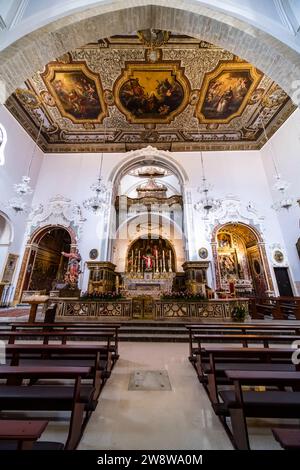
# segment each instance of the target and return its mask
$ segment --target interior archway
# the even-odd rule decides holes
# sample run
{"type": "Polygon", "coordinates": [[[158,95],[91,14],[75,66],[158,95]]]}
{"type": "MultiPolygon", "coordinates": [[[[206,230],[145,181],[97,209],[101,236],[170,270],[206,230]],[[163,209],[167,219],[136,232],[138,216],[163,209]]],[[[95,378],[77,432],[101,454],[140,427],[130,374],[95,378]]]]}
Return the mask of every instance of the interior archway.
{"type": "Polygon", "coordinates": [[[191,2],[187,0],[174,0],[172,7],[166,6],[164,0],[157,0],[153,3],[133,0],[129,8],[124,7],[124,2],[110,2],[69,15],[54,21],[26,35],[26,39],[21,38],[9,46],[0,53],[0,58],[5,65],[1,78],[5,82],[7,97],[38,69],[42,70],[46,63],[77,47],[114,34],[127,34],[134,30],[152,28],[170,30],[200,38],[228,49],[252,63],[271,77],[290,95],[293,91],[293,83],[300,75],[300,70],[297,52],[270,34],[257,27],[219,10],[210,8],[200,3],[191,2]],[[22,55],[24,65],[16,70],[15,65],[16,57],[22,55]],[[43,54],[39,53],[43,43],[43,54]]]}
{"type": "Polygon", "coordinates": [[[158,273],[167,272],[176,272],[176,253],[173,246],[168,239],[157,237],[157,239],[139,238],[133,241],[129,247],[128,247],[126,263],[126,272],[130,273],[141,272],[142,274],[146,272],[158,273]]]}
{"type": "Polygon", "coordinates": [[[260,236],[254,228],[242,223],[234,223],[230,222],[215,229],[213,242],[215,247],[214,257],[215,265],[217,290],[230,293],[233,289],[240,295],[249,295],[265,296],[270,289],[269,280],[269,269],[267,265],[267,261],[264,255],[262,241],[260,236]]]}
{"type": "MultiPolygon", "coordinates": [[[[0,276],[0,280],[6,283],[10,283],[13,277],[16,265],[16,261],[18,257],[15,255],[11,255],[11,259],[9,259],[9,248],[11,244],[13,236],[12,225],[8,218],[4,214],[0,212],[0,276]]],[[[1,301],[1,294],[0,299],[1,301]]]]}
{"type": "Polygon", "coordinates": [[[24,290],[34,291],[38,291],[42,290],[48,292],[56,287],[54,286],[59,283],[63,283],[64,275],[67,268],[67,259],[60,253],[63,251],[69,252],[71,242],[71,238],[67,230],[60,228],[55,228],[48,230],[43,234],[33,250],[27,268],[27,273],[24,284],[24,290]]]}

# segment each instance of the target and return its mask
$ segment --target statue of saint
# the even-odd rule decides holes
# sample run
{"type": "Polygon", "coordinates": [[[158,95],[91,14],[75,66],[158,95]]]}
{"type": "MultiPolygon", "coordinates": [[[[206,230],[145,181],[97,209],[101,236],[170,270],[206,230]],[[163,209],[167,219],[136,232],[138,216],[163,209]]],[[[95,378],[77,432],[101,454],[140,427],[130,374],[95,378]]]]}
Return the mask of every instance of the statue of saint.
{"type": "Polygon", "coordinates": [[[80,267],[81,255],[80,255],[78,250],[77,249],[70,252],[71,253],[61,252],[61,254],[69,259],[68,261],[68,265],[64,280],[65,280],[66,284],[73,288],[76,288],[78,284],[78,278],[81,271],[80,272],[80,267]]]}

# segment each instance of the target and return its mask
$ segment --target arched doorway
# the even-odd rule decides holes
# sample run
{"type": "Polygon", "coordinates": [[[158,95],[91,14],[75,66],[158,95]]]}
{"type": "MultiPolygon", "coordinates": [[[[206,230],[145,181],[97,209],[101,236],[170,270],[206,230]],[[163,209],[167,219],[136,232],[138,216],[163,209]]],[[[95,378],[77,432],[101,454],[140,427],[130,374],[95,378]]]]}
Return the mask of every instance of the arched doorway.
{"type": "Polygon", "coordinates": [[[55,284],[63,282],[64,274],[66,270],[68,261],[61,253],[63,250],[69,252],[71,243],[71,239],[70,235],[66,229],[56,227],[45,231],[35,245],[31,252],[24,282],[23,290],[36,291],[42,290],[48,292],[55,287],[55,284]]]}
{"type": "Polygon", "coordinates": [[[0,212],[0,276],[4,269],[5,268],[5,264],[9,248],[10,245],[12,241],[12,227],[10,222],[6,216],[0,212]]]}
{"type": "Polygon", "coordinates": [[[217,291],[224,291],[229,292],[233,284],[238,295],[251,295],[264,296],[273,289],[270,273],[263,244],[260,236],[254,228],[242,223],[229,223],[216,227],[213,236],[213,247],[216,276],[216,285],[217,291]]]}
{"type": "MultiPolygon", "coordinates": [[[[77,243],[76,236],[74,231],[71,227],[67,227],[60,225],[46,225],[48,226],[41,227],[34,231],[30,237],[25,248],[15,293],[14,298],[14,302],[20,302],[22,295],[23,291],[29,289],[30,284],[31,276],[33,269],[36,256],[38,251],[39,245],[44,236],[49,232],[51,233],[54,230],[62,230],[66,237],[69,235],[68,244],[66,247],[66,251],[70,251],[70,247],[71,249],[77,248],[77,243]]],[[[59,246],[57,246],[56,252],[59,253],[59,246]]],[[[53,277],[53,283],[55,279],[55,276],[50,275],[53,277]]],[[[47,239],[44,240],[47,242],[47,239]]]]}

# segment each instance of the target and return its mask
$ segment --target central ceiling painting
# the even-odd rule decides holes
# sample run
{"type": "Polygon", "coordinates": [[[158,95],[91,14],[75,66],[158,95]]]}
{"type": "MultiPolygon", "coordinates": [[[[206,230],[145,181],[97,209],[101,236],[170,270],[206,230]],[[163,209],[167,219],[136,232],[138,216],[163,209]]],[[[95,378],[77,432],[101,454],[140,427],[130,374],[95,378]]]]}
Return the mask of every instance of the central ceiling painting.
{"type": "Polygon", "coordinates": [[[31,136],[35,139],[43,121],[39,144],[45,152],[121,152],[136,149],[149,144],[161,149],[173,151],[259,149],[264,142],[264,126],[269,136],[276,131],[294,110],[295,106],[283,90],[267,76],[253,66],[230,52],[197,39],[155,30],[155,36],[144,31],[128,36],[116,36],[88,45],[67,53],[55,61],[48,63],[43,71],[37,73],[30,79],[7,100],[6,106],[31,136]]]}
{"type": "Polygon", "coordinates": [[[182,112],[188,103],[189,97],[189,85],[178,65],[174,64],[157,63],[148,65],[142,64],[127,64],[127,69],[116,82],[114,92],[115,101],[120,111],[124,113],[129,122],[138,123],[157,123],[161,122],[166,123],[171,122],[175,116],[182,112]]]}

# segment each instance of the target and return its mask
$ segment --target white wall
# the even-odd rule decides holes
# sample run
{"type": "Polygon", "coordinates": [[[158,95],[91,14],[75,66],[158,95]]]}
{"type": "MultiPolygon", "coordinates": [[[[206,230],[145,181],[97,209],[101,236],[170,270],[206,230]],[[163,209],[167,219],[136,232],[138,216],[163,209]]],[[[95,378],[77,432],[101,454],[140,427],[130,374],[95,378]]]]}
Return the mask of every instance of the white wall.
{"type": "MultiPolygon", "coordinates": [[[[33,152],[34,142],[6,109],[4,106],[0,106],[0,123],[5,127],[7,135],[7,141],[5,149],[5,164],[0,167],[0,209],[11,222],[13,234],[11,244],[7,248],[7,252],[21,254],[24,238],[27,214],[16,214],[8,206],[8,201],[17,194],[13,190],[13,184],[21,182],[22,176],[27,174],[29,163],[33,152]]],[[[31,179],[30,186],[34,189],[43,158],[43,152],[37,147],[32,164],[30,175],[31,179]]],[[[0,264],[0,277],[4,267],[6,256],[2,253],[0,264]]],[[[30,206],[32,195],[27,198],[30,206]]]]}
{"type": "MultiPolygon", "coordinates": [[[[235,152],[204,152],[204,161],[207,179],[213,184],[213,195],[219,198],[237,198],[235,211],[226,213],[220,211],[208,220],[203,220],[203,215],[195,210],[194,206],[201,196],[197,191],[202,176],[201,172],[200,157],[199,153],[178,153],[172,154],[173,159],[186,171],[189,180],[185,187],[186,235],[188,239],[188,254],[190,260],[199,260],[198,251],[200,247],[207,247],[211,256],[211,233],[214,226],[221,222],[236,221],[246,222],[250,221],[258,227],[267,243],[266,250],[272,263],[271,253],[273,244],[278,244],[284,248],[284,241],[276,214],[271,208],[272,200],[260,152],[256,151],[237,151],[235,152]]],[[[49,199],[58,194],[70,198],[74,203],[78,204],[91,195],[90,186],[97,178],[100,156],[95,154],[51,154],[45,155],[39,176],[33,202],[46,204],[49,199]]],[[[104,215],[94,216],[84,209],[83,214],[87,219],[83,226],[82,236],[79,245],[83,260],[89,260],[89,251],[93,248],[97,248],[100,252],[99,259],[104,260],[106,255],[103,239],[107,238],[108,234],[107,230],[103,231],[104,215]]],[[[102,175],[106,184],[112,170],[128,157],[124,154],[104,154],[102,175]]],[[[210,272],[210,284],[214,273],[210,272]]],[[[85,286],[87,277],[85,275],[85,286]]]]}
{"type": "MultiPolygon", "coordinates": [[[[279,192],[271,188],[275,182],[275,172],[271,156],[272,154],[281,177],[292,184],[287,191],[290,195],[294,195],[296,199],[300,199],[300,111],[296,110],[292,115],[261,150],[262,158],[265,170],[271,190],[273,200],[276,201],[280,196],[279,192]]],[[[300,219],[300,207],[296,203],[291,209],[278,212],[278,219],[281,226],[291,272],[294,279],[297,285],[299,294],[300,294],[300,261],[295,245],[300,235],[299,221],[300,219]]]]}

